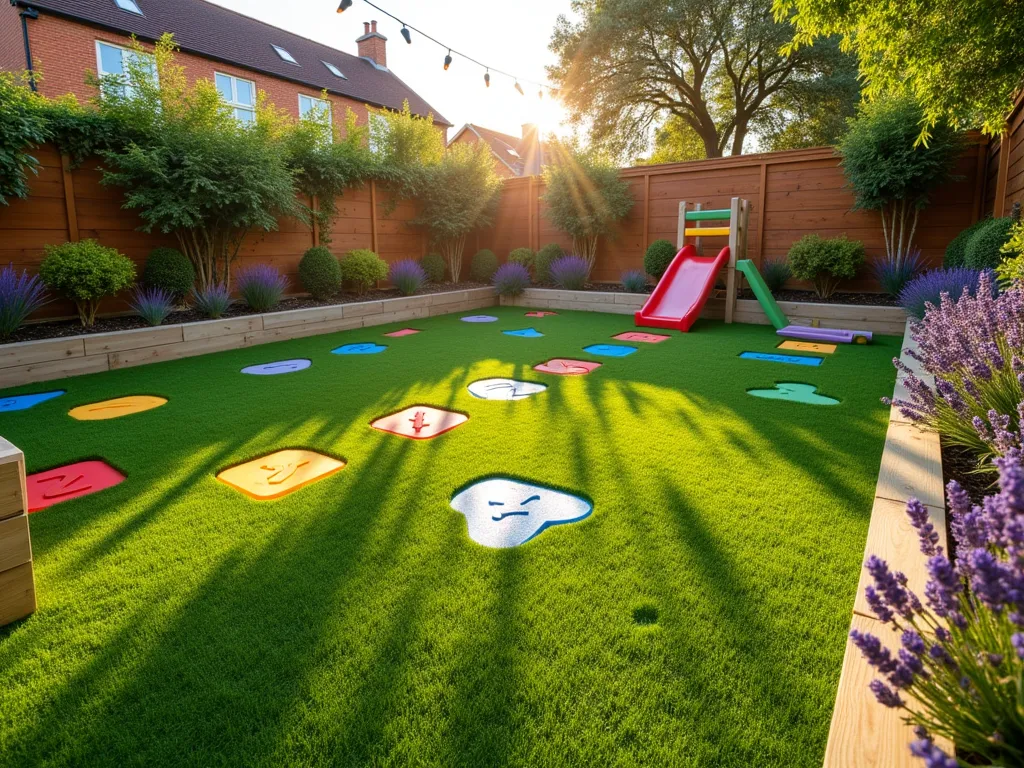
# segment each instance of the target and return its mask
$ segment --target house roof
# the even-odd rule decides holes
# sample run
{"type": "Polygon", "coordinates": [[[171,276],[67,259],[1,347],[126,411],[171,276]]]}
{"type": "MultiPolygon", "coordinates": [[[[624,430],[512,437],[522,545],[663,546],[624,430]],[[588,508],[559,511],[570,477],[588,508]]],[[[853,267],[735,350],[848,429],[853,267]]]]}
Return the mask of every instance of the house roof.
{"type": "Polygon", "coordinates": [[[398,110],[407,99],[413,114],[425,116],[432,113],[436,123],[451,126],[449,122],[392,72],[366,59],[343,52],[204,0],[135,0],[143,15],[120,9],[113,0],[15,0],[16,4],[155,42],[164,32],[172,32],[177,45],[184,51],[236,65],[366,103],[398,110]],[[284,47],[299,65],[283,61],[272,46],[284,47]],[[337,78],[322,62],[331,63],[340,69],[346,79],[337,78]]]}
{"type": "Polygon", "coordinates": [[[493,154],[503,163],[510,168],[516,176],[524,175],[528,150],[522,138],[516,137],[476,125],[467,123],[461,128],[449,142],[449,145],[453,143],[467,130],[473,133],[481,140],[488,144],[493,154]]]}

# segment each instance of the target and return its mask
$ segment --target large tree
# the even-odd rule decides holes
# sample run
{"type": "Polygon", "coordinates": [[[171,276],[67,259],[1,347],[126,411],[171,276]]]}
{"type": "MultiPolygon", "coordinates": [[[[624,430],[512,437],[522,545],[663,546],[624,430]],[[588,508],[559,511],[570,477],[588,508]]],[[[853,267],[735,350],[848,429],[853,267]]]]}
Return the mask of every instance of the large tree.
{"type": "Polygon", "coordinates": [[[793,36],[794,29],[787,21],[775,21],[770,0],[573,0],[572,8],[579,21],[559,16],[550,46],[559,58],[548,74],[563,87],[562,96],[574,121],[590,123],[591,139],[616,152],[642,153],[648,146],[651,127],[674,117],[689,126],[700,138],[706,158],[741,153],[760,111],[807,79],[821,76],[823,58],[835,58],[835,46],[800,47],[787,57],[779,51],[793,36]]]}
{"type": "Polygon", "coordinates": [[[842,35],[843,47],[857,54],[867,97],[909,94],[924,108],[921,138],[926,139],[931,128],[944,123],[958,129],[979,128],[992,135],[1002,131],[1015,95],[1024,83],[1024,4],[1019,0],[790,0],[775,0],[776,17],[794,20],[797,32],[787,50],[798,51],[822,36],[842,35]]]}

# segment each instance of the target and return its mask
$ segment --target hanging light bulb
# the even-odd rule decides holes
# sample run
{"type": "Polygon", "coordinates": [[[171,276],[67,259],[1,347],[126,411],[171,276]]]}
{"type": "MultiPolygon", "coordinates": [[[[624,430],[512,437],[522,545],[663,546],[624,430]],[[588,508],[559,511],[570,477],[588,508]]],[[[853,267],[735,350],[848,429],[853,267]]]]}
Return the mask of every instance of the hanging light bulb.
{"type": "Polygon", "coordinates": [[[450,48],[448,53],[445,57],[444,62],[444,70],[447,71],[453,60],[452,58],[450,48]]]}
{"type": "Polygon", "coordinates": [[[484,76],[485,86],[489,88],[490,84],[490,78],[489,69],[485,74],[484,76]]]}
{"type": "Polygon", "coordinates": [[[515,89],[521,94],[519,95],[525,95],[523,89],[517,80],[514,85],[515,89]]]}
{"type": "Polygon", "coordinates": [[[411,34],[407,27],[403,23],[403,27],[400,31],[402,35],[408,44],[411,44],[411,34]]]}
{"type": "Polygon", "coordinates": [[[353,5],[353,0],[341,0],[341,1],[337,10],[337,13],[342,13],[353,5]]]}
{"type": "Polygon", "coordinates": [[[544,90],[540,89],[538,91],[538,99],[542,100],[543,98],[543,91],[544,90]]]}

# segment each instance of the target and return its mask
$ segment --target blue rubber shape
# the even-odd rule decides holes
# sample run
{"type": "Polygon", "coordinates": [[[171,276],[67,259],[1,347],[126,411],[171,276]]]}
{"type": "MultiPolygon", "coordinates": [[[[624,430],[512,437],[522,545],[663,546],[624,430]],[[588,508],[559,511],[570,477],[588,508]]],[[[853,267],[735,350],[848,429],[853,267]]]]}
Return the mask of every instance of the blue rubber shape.
{"type": "Polygon", "coordinates": [[[347,355],[367,355],[380,353],[386,350],[388,346],[371,343],[354,343],[341,346],[332,350],[332,354],[347,355]]]}
{"type": "Polygon", "coordinates": [[[821,365],[823,358],[817,357],[787,355],[755,352],[743,352],[738,356],[744,359],[758,360],[778,363],[807,366],[815,367],[821,365]]]}
{"type": "Polygon", "coordinates": [[[625,357],[637,351],[637,347],[622,345],[600,344],[596,344],[585,347],[583,351],[593,355],[613,357],[625,357]]]}
{"type": "Polygon", "coordinates": [[[9,412],[25,410],[38,404],[60,396],[65,394],[66,390],[58,390],[48,392],[13,396],[0,399],[0,412],[9,412]]]}

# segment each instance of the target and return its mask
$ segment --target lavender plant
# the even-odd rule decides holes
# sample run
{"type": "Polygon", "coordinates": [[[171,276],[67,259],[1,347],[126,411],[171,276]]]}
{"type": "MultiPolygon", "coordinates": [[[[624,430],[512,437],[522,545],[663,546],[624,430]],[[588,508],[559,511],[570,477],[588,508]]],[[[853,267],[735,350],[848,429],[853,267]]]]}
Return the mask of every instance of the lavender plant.
{"type": "Polygon", "coordinates": [[[427,280],[427,273],[419,263],[410,259],[405,259],[391,264],[389,278],[401,294],[408,296],[419,292],[427,280]]]}
{"type": "Polygon", "coordinates": [[[523,293],[530,283],[529,271],[522,263],[508,262],[497,269],[493,276],[492,281],[497,293],[501,296],[513,297],[523,293]]]}
{"type": "Polygon", "coordinates": [[[191,293],[192,303],[196,310],[208,318],[215,319],[219,318],[225,314],[233,302],[228,289],[224,284],[213,284],[204,288],[193,289],[191,293]]]}
{"type": "Polygon", "coordinates": [[[7,339],[24,323],[28,316],[46,304],[44,286],[38,276],[30,276],[23,270],[19,275],[12,264],[0,271],[0,338],[7,339]]]}
{"type": "Polygon", "coordinates": [[[998,766],[1024,764],[1024,710],[1019,703],[1024,695],[1024,467],[1016,456],[996,459],[1000,490],[975,507],[955,480],[946,486],[956,550],[952,561],[944,552],[927,510],[916,498],[907,503],[907,515],[918,534],[929,577],[924,589],[924,602],[907,587],[907,578],[875,555],[865,563],[874,583],[864,591],[876,617],[899,632],[901,648],[888,649],[877,636],[851,629],[851,640],[883,678],[871,681],[870,688],[881,705],[904,710],[904,721],[914,724],[918,739],[910,745],[913,755],[924,758],[928,768],[956,768],[960,764],[934,743],[933,734],[951,739],[960,749],[998,766]],[[921,705],[910,710],[905,699],[914,699],[921,705]]]}
{"type": "Polygon", "coordinates": [[[647,277],[645,272],[638,270],[630,270],[623,273],[621,277],[621,283],[626,291],[632,293],[642,293],[646,291],[647,285],[647,277]]]}
{"type": "Polygon", "coordinates": [[[130,307],[150,326],[159,326],[173,310],[175,305],[174,295],[171,291],[160,288],[137,289],[129,303],[130,307]]]}
{"type": "Polygon", "coordinates": [[[774,294],[781,290],[786,282],[792,276],[792,270],[787,261],[782,258],[766,258],[761,265],[761,270],[763,278],[770,291],[774,294]]]}
{"type": "Polygon", "coordinates": [[[237,285],[239,293],[249,306],[257,312],[265,312],[277,305],[281,300],[288,285],[288,279],[279,273],[277,269],[269,265],[262,264],[240,270],[237,274],[237,285]]]}
{"type": "Polygon", "coordinates": [[[909,248],[904,254],[895,253],[887,254],[884,258],[874,261],[871,266],[872,273],[885,292],[891,296],[898,297],[909,282],[922,271],[924,264],[920,248],[909,248]]]}
{"type": "Polygon", "coordinates": [[[585,286],[591,267],[585,258],[575,255],[567,255],[554,260],[550,266],[550,274],[552,282],[559,287],[568,290],[582,290],[585,286]]]}
{"type": "Polygon", "coordinates": [[[911,279],[899,293],[898,302],[911,316],[919,320],[923,319],[928,303],[936,306],[940,304],[942,294],[947,293],[952,297],[960,297],[966,287],[970,295],[976,295],[981,271],[976,269],[965,267],[950,267],[930,270],[911,279]]]}
{"type": "Polygon", "coordinates": [[[1019,453],[1021,445],[1021,426],[1024,414],[1024,292],[1015,289],[995,296],[991,272],[985,272],[980,275],[976,294],[972,296],[966,287],[958,301],[953,301],[948,293],[943,293],[938,307],[929,303],[923,320],[912,324],[911,333],[919,348],[907,352],[936,377],[934,391],[902,362],[894,358],[894,364],[901,373],[909,398],[892,401],[907,418],[940,432],[948,442],[968,448],[978,456],[982,470],[991,468],[988,458],[1019,453]]]}

